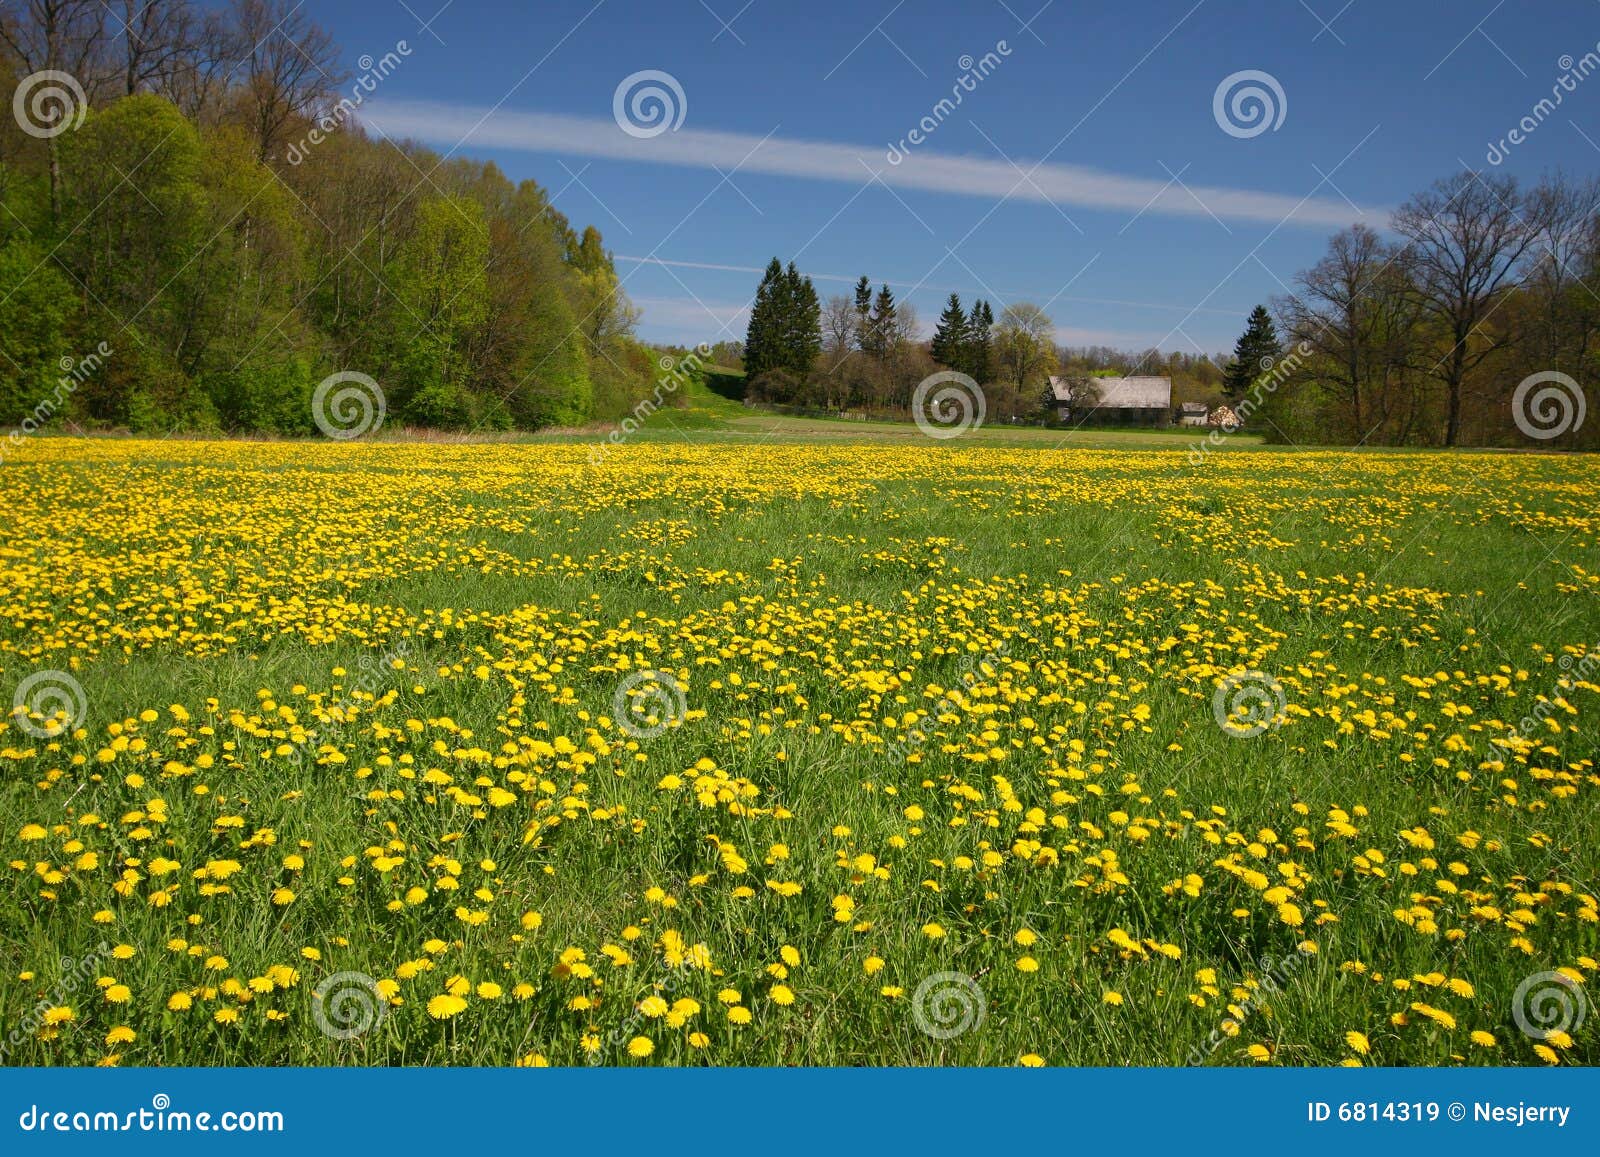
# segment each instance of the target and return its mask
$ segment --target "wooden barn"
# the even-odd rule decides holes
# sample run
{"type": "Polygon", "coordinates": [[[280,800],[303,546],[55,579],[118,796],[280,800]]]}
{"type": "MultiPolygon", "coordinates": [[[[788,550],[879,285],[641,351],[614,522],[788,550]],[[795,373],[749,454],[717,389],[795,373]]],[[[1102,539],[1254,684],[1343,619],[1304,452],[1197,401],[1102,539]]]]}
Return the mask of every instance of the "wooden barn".
{"type": "Polygon", "coordinates": [[[1164,377],[1061,377],[1051,376],[1050,391],[1061,420],[1077,425],[1100,425],[1166,427],[1172,422],[1171,379],[1164,377]]]}

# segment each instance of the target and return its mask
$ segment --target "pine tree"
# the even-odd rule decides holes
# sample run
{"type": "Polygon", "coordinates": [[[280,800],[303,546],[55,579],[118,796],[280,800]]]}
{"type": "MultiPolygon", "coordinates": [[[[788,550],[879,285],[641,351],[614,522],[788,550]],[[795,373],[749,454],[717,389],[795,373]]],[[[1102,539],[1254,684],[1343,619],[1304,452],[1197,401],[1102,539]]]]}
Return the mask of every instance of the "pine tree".
{"type": "Polygon", "coordinates": [[[868,350],[872,293],[869,279],[866,275],[862,275],[856,285],[854,302],[857,316],[856,337],[858,348],[864,351],[868,350]]]}
{"type": "Polygon", "coordinates": [[[946,308],[941,315],[930,345],[930,353],[935,361],[953,370],[968,372],[968,318],[962,307],[958,294],[952,293],[946,308]]]}
{"type": "Polygon", "coordinates": [[[867,352],[881,358],[887,355],[893,348],[896,318],[896,309],[894,297],[888,285],[884,282],[876,298],[868,324],[868,335],[867,352]]]}
{"type": "Polygon", "coordinates": [[[747,379],[753,379],[781,364],[781,304],[779,299],[785,274],[777,257],[773,257],[766,270],[752,306],[745,345],[745,368],[747,379]]]}
{"type": "Polygon", "coordinates": [[[992,381],[993,365],[992,338],[994,319],[991,306],[984,300],[975,301],[967,326],[964,359],[966,363],[964,371],[981,384],[992,381]]]}
{"type": "Polygon", "coordinates": [[[1229,398],[1240,401],[1262,374],[1269,373],[1282,356],[1282,351],[1271,316],[1263,305],[1258,305],[1249,316],[1246,329],[1237,342],[1232,360],[1225,370],[1224,391],[1229,398]]]}
{"type": "Polygon", "coordinates": [[[802,277],[792,261],[785,276],[785,303],[787,307],[783,365],[798,377],[808,376],[821,352],[821,315],[820,302],[811,279],[802,277]]]}

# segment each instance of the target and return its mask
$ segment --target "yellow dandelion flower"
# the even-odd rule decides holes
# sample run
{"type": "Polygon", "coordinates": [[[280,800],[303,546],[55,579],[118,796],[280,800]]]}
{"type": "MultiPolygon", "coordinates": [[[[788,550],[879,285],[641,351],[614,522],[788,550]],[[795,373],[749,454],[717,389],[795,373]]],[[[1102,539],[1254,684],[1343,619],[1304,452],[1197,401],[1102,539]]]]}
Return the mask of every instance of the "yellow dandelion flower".
{"type": "Polygon", "coordinates": [[[459,1014],[467,1008],[467,1001],[460,996],[444,993],[433,997],[427,1002],[426,1010],[429,1016],[437,1020],[448,1020],[459,1014]]]}

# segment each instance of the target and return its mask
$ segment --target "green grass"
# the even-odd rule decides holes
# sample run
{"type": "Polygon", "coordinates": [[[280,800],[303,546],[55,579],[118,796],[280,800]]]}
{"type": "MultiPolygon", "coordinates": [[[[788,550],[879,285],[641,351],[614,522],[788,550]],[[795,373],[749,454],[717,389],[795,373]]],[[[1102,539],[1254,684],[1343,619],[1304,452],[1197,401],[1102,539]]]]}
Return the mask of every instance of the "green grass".
{"type": "MultiPolygon", "coordinates": [[[[1259,451],[1244,445],[1194,463],[1170,434],[989,429],[937,444],[901,428],[755,414],[698,384],[596,466],[580,440],[483,444],[269,444],[40,440],[7,468],[0,538],[0,691],[38,670],[68,671],[84,689],[81,732],[52,739],[1,731],[0,836],[14,861],[0,899],[3,1023],[31,1027],[5,1055],[13,1062],[502,1064],[536,1054],[556,1063],[929,1064],[1252,1063],[1252,1044],[1278,1064],[1338,1063],[1358,1030],[1382,1064],[1543,1063],[1512,1012],[1522,981],[1563,967],[1593,983],[1597,725],[1600,465],[1585,457],[1259,451]],[[397,986],[383,1022],[346,1041],[317,1030],[312,990],[349,971],[397,986]],[[1212,714],[1219,680],[1246,670],[1270,675],[1283,704],[1261,735],[1233,737],[1212,714]],[[685,709],[660,733],[629,734],[614,707],[628,673],[670,671],[685,709]],[[964,1033],[928,1033],[913,1010],[918,986],[946,972],[986,1010],[964,1033]],[[454,977],[505,989],[443,1020],[426,1013],[454,977]],[[104,943],[135,948],[131,959],[97,958],[77,991],[61,996],[61,969],[104,943]],[[639,1009],[653,993],[701,1005],[681,1026],[639,1009]],[[243,1001],[221,987],[269,978],[275,965],[300,977],[243,1001]],[[709,969],[677,966],[669,931],[710,951],[709,969]],[[75,1012],[53,1038],[34,1031],[41,1000],[75,1012]],[[717,993],[735,989],[752,1022],[731,1024],[717,993]],[[242,869],[224,881],[193,874],[222,859],[242,869]],[[593,976],[564,974],[570,948],[593,976]]],[[[1567,1064],[1598,1061],[1594,1015],[1552,1054],[1567,1064]]]]}

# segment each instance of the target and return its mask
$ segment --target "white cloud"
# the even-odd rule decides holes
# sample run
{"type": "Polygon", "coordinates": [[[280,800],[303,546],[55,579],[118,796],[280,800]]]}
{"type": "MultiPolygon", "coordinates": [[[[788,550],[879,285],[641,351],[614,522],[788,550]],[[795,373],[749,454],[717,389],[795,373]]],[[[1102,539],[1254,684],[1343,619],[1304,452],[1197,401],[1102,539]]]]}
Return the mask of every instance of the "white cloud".
{"type": "Polygon", "coordinates": [[[1084,166],[1015,159],[1018,167],[1000,157],[974,157],[918,149],[897,165],[888,164],[886,149],[843,143],[800,140],[703,129],[682,129],[644,140],[625,134],[612,119],[484,109],[440,102],[381,99],[364,105],[360,118],[375,130],[393,138],[414,138],[455,150],[466,147],[544,152],[697,168],[710,168],[861,184],[874,172],[888,185],[943,193],[1022,200],[1122,212],[1215,217],[1276,225],[1285,221],[1304,226],[1343,227],[1363,218],[1341,199],[1296,197],[1250,190],[1191,185],[1112,173],[1084,166]]]}

